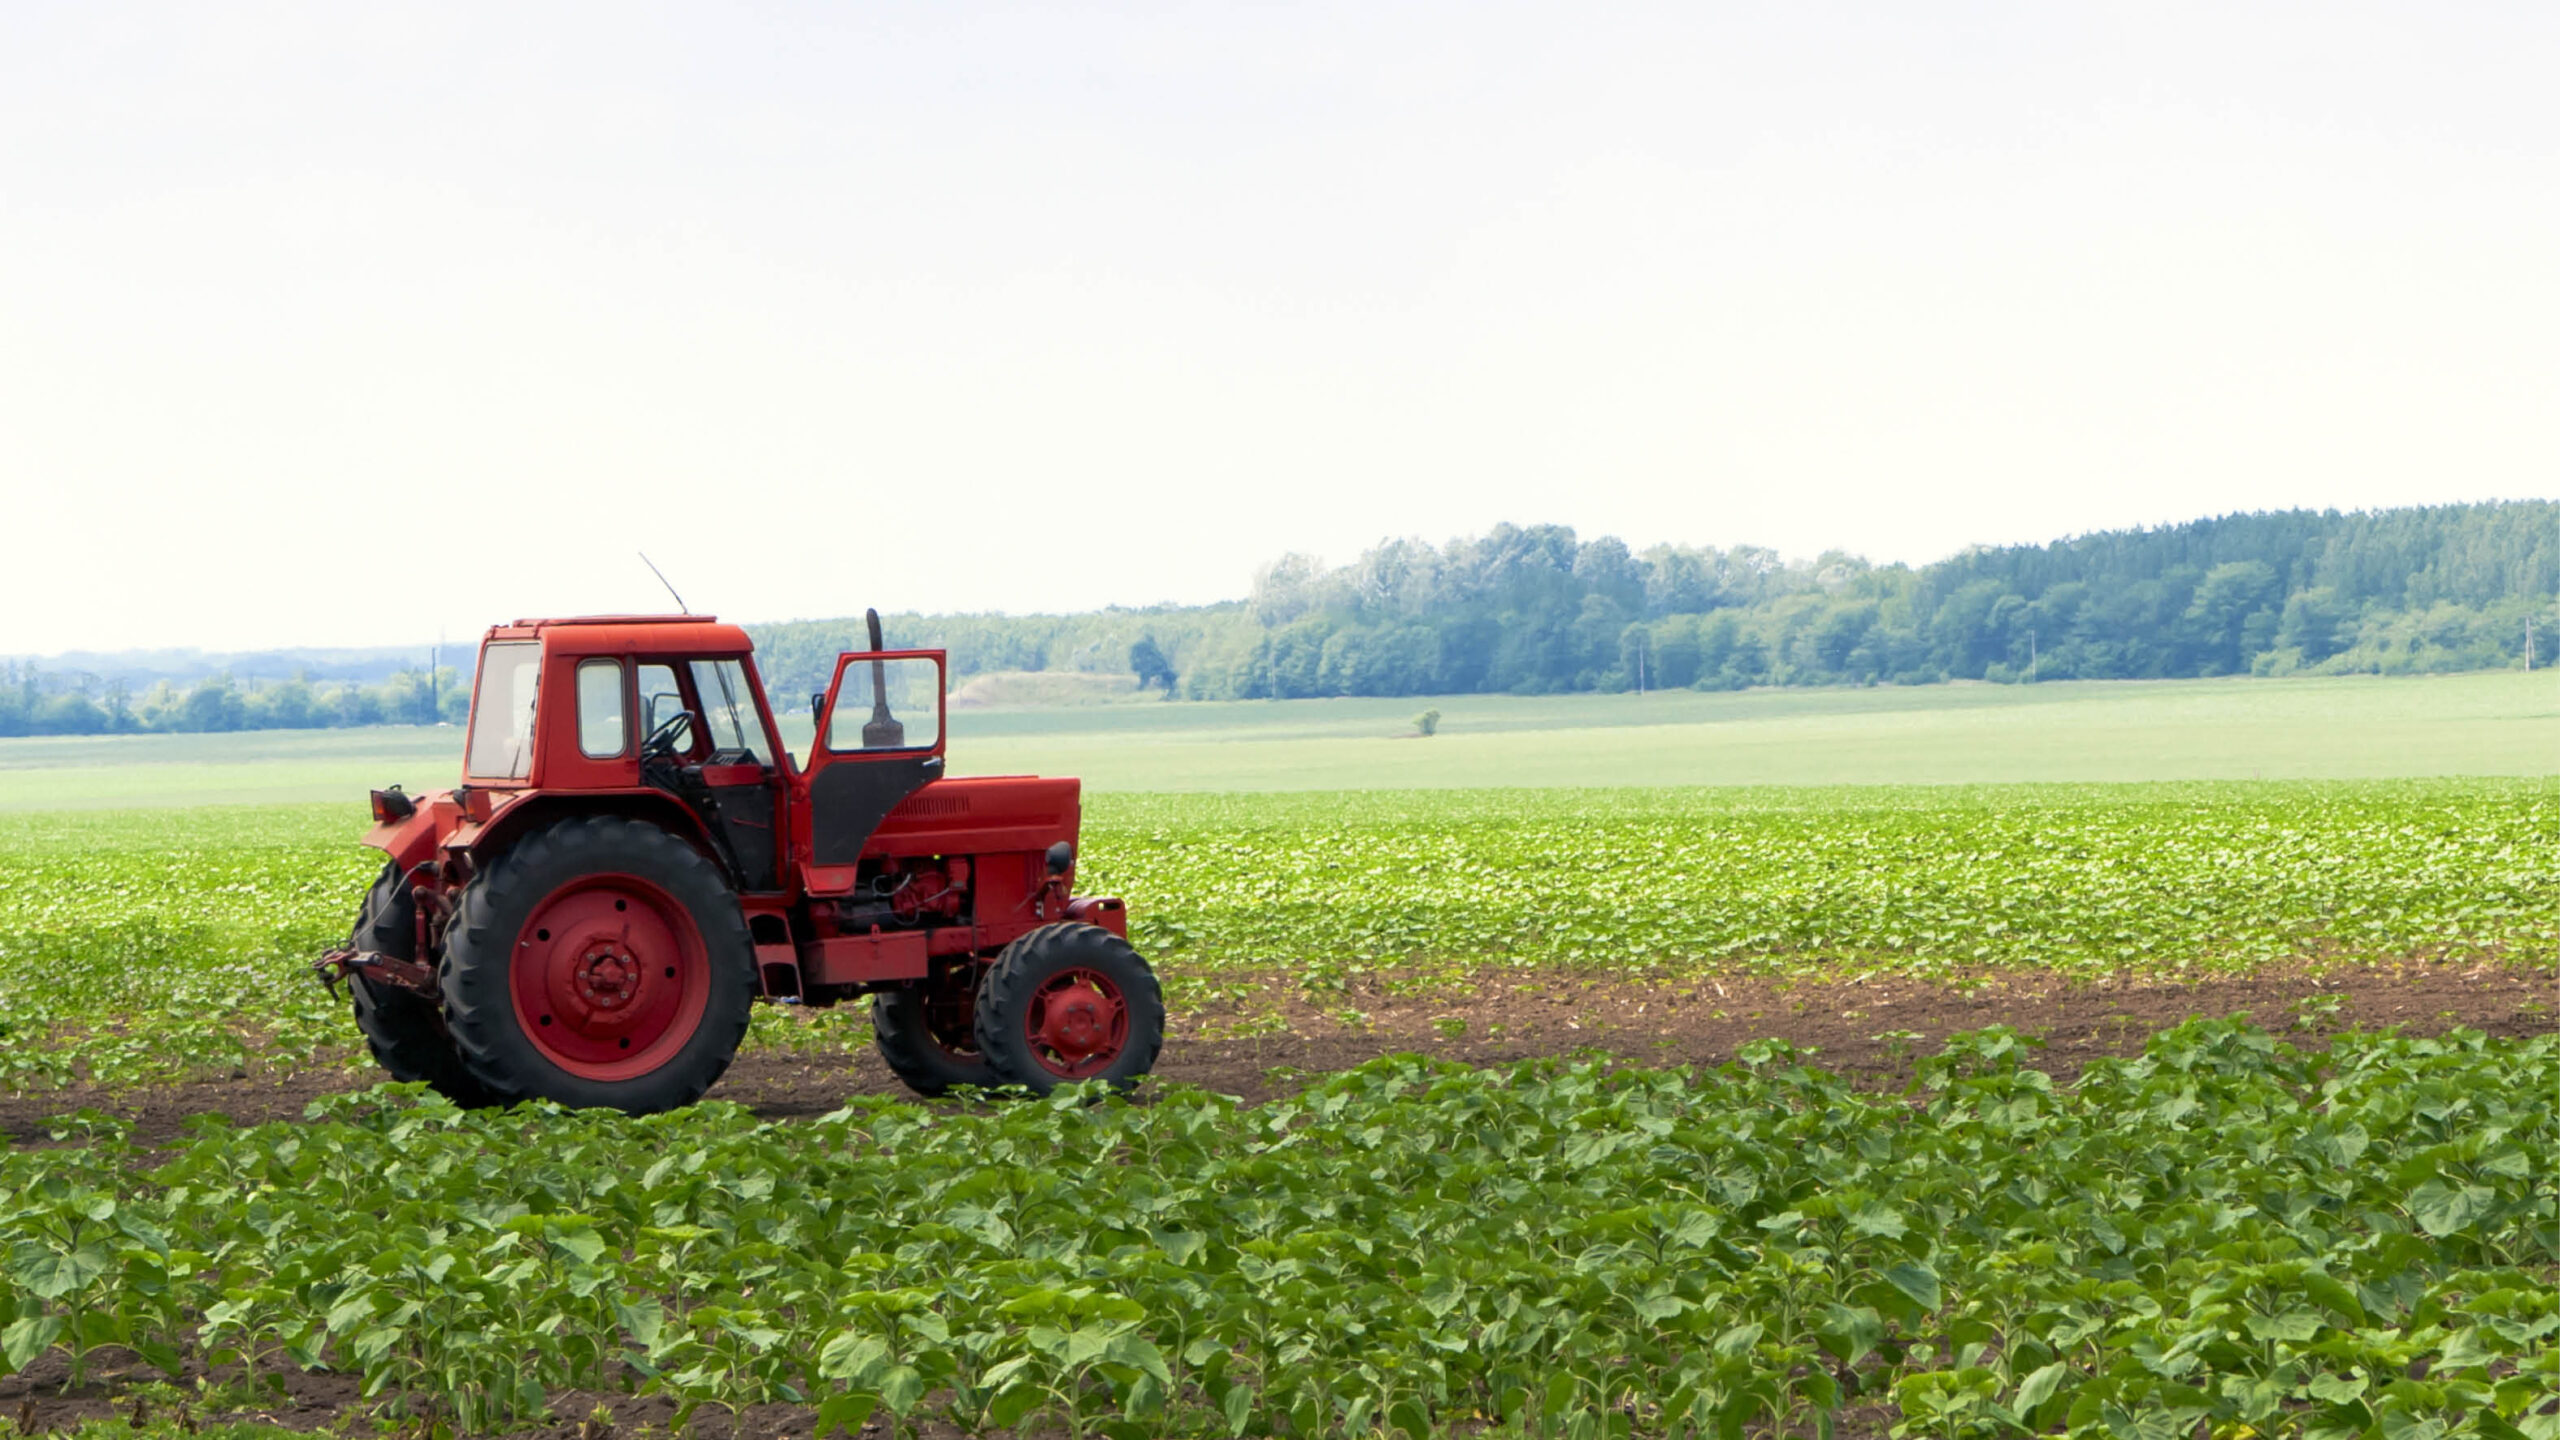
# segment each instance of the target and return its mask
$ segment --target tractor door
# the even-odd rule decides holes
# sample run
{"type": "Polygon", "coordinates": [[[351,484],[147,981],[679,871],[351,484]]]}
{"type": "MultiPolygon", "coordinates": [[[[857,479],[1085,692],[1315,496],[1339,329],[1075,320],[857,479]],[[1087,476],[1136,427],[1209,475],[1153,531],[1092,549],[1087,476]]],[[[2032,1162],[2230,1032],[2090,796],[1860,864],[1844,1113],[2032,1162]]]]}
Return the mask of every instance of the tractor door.
{"type": "Polygon", "coordinates": [[[643,782],[674,793],[702,818],[716,847],[720,848],[746,890],[757,893],[779,888],[778,748],[758,699],[760,689],[740,658],[643,662],[638,668],[638,689],[645,731],[653,732],[674,713],[688,712],[693,720],[668,751],[642,755],[643,782]]]}
{"type": "Polygon", "coordinates": [[[876,651],[840,655],[832,685],[817,705],[817,731],[811,749],[807,781],[812,865],[853,867],[882,819],[917,790],[944,772],[943,658],[938,651],[876,651]]]}

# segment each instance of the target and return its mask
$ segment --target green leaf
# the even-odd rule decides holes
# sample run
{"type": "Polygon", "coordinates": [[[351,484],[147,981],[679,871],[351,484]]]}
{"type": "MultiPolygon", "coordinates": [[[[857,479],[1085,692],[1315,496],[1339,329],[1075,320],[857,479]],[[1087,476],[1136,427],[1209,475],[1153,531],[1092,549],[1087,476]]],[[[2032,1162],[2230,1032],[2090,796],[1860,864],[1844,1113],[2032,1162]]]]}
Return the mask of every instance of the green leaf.
{"type": "Polygon", "coordinates": [[[50,1250],[30,1245],[21,1245],[12,1260],[11,1270],[29,1292],[43,1299],[57,1299],[81,1290],[106,1272],[111,1262],[107,1252],[93,1246],[81,1246],[67,1252],[50,1250]]]}
{"type": "Polygon", "coordinates": [[[823,1378],[846,1382],[862,1388],[877,1388],[880,1375],[889,1362],[890,1353],[884,1338],[857,1330],[847,1330],[830,1339],[820,1350],[818,1372],[823,1378]]]}
{"type": "Polygon", "coordinates": [[[1748,1322],[1731,1328],[1722,1333],[1714,1343],[1714,1352],[1720,1356],[1732,1357],[1749,1353],[1764,1332],[1764,1326],[1757,1322],[1748,1322]]]}
{"type": "Polygon", "coordinates": [[[1886,1332],[1883,1317],[1871,1307],[1861,1306],[1852,1307],[1833,1303],[1825,1307],[1817,1335],[1825,1348],[1845,1365],[1856,1366],[1875,1350],[1886,1332]]]}
{"type": "Polygon", "coordinates": [[[63,1317],[48,1315],[24,1315],[0,1332],[0,1360],[5,1360],[10,1374],[21,1370],[51,1347],[64,1328],[63,1317]]]}
{"type": "Polygon", "coordinates": [[[2062,1362],[2053,1362],[2031,1373],[2020,1385],[2013,1401],[2013,1408],[2022,1415],[2029,1414],[2053,1396],[2069,1373],[2068,1366],[2062,1362]]]}
{"type": "Polygon", "coordinates": [[[2263,1341],[2280,1341],[2300,1344],[2314,1340],[2323,1327],[2319,1316],[2308,1310],[2294,1309],[2275,1316],[2249,1316],[2244,1326],[2253,1337],[2263,1341]]]}
{"type": "Polygon", "coordinates": [[[2351,1403],[2359,1399],[2368,1390],[2369,1382],[2366,1378],[2337,1375],[2323,1375],[2310,1381],[2305,1391],[2312,1398],[2335,1404],[2351,1403]]]}
{"type": "Polygon", "coordinates": [[[1229,1389],[1221,1406],[1231,1436],[1243,1436],[1252,1419],[1258,1392],[1252,1387],[1238,1382],[1229,1389]]]}
{"type": "Polygon", "coordinates": [[[1060,1361],[1067,1369],[1078,1369],[1102,1358],[1109,1349],[1112,1337],[1106,1332],[1088,1327],[1081,1327],[1067,1331],[1060,1361]]]}
{"type": "Polygon", "coordinates": [[[664,1310],[657,1301],[644,1301],[636,1305],[616,1300],[613,1309],[617,1322],[633,1341],[644,1350],[654,1351],[663,1328],[664,1310]]]}
{"type": "Polygon", "coordinates": [[[2483,1187],[2448,1185],[2441,1181],[2430,1181],[2412,1194],[2410,1202],[2412,1219],[2428,1234],[2440,1238],[2451,1235],[2467,1227],[2485,1213],[2495,1196],[2483,1187]]]}
{"type": "Polygon", "coordinates": [[[603,1238],[593,1227],[581,1226],[555,1231],[549,1236],[551,1243],[583,1264],[592,1265],[605,1254],[607,1247],[603,1238]]]}
{"type": "Polygon", "coordinates": [[[1001,1385],[988,1403],[986,1414],[990,1426],[1000,1429],[1017,1429],[1024,1418],[1036,1408],[1042,1399],[1042,1392],[1037,1386],[1026,1384],[1001,1385]]]}
{"type": "Polygon", "coordinates": [[[2484,1367],[2499,1359],[2505,1352],[2487,1342],[2484,1327],[2475,1326],[2455,1332],[2444,1345],[2436,1362],[2430,1369],[2431,1374],[2440,1371],[2484,1367]]]}
{"type": "Polygon", "coordinates": [[[840,1432],[849,1437],[858,1437],[879,1402],[875,1396],[861,1392],[840,1392],[829,1396],[819,1404],[812,1440],[825,1440],[832,1434],[840,1432]]]}
{"type": "Polygon", "coordinates": [[[1453,1275],[1438,1274],[1430,1277],[1419,1290],[1418,1297],[1426,1310],[1436,1318],[1444,1317],[1461,1302],[1465,1294],[1465,1285],[1453,1275]]]}
{"type": "Polygon", "coordinates": [[[1111,1337],[1103,1357],[1112,1363],[1130,1366],[1153,1378],[1169,1391],[1173,1384],[1167,1363],[1158,1347],[1150,1341],[1136,1334],[1123,1334],[1111,1337]]]}
{"type": "Polygon", "coordinates": [[[1650,1323],[1657,1324],[1676,1317],[1693,1308],[1693,1303],[1672,1293],[1639,1298],[1632,1307],[1638,1317],[1650,1323]]]}
{"type": "Polygon", "coordinates": [[[327,1311],[324,1323],[326,1329],[332,1333],[345,1331],[357,1323],[372,1318],[375,1311],[375,1292],[358,1288],[327,1311]]]}
{"type": "Polygon", "coordinates": [[[1940,1279],[1931,1267],[1918,1261],[1904,1261],[1883,1271],[1883,1278],[1896,1289],[1908,1297],[1924,1312],[1937,1310],[1941,1303],[1940,1279]]]}
{"type": "Polygon", "coordinates": [[[2352,1289],[2329,1274],[2318,1270],[2308,1270],[2299,1277],[2298,1284],[2308,1297],[2359,1325],[2366,1322],[2366,1312],[2352,1289]]]}
{"type": "Polygon", "coordinates": [[[890,1368],[882,1375],[879,1390],[883,1403],[896,1415],[904,1417],[925,1394],[925,1380],[913,1365],[899,1364],[890,1368]]]}
{"type": "Polygon", "coordinates": [[[1188,1266],[1203,1255],[1208,1247],[1208,1236],[1203,1232],[1168,1229],[1155,1229],[1150,1233],[1168,1260],[1177,1265],[1188,1266]]]}
{"type": "Polygon", "coordinates": [[[1849,1227],[1854,1234],[1899,1239],[1907,1233],[1909,1226],[1901,1214],[1881,1202],[1870,1202],[1849,1215],[1849,1227]]]}

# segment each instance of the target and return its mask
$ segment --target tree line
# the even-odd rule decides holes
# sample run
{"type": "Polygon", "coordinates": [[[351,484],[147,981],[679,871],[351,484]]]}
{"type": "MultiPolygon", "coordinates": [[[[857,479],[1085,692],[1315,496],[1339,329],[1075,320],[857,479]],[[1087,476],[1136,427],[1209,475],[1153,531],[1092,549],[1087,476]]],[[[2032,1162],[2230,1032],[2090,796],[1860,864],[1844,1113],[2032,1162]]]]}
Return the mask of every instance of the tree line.
{"type": "MultiPolygon", "coordinates": [[[[1128,675],[1172,698],[1235,699],[1852,684],[2458,671],[2560,662],[2560,501],[2524,501],[2360,511],[2244,513],[2151,529],[2102,532],[2041,545],[1976,548],[1928,566],[1876,565],[1839,551],[1792,562],[1763,547],[1629,546],[1614,537],[1581,538],[1570,527],[1506,525],[1443,545],[1389,539],[1341,567],[1293,554],[1261,568],[1245,601],[1034,616],[901,614],[884,617],[891,645],[947,648],[954,682],[1011,670],[1128,675]]],[[[119,681],[0,665],[0,735],[460,722],[469,702],[452,672],[404,671],[379,684],[210,679],[128,695],[119,681]]],[[[748,626],[779,712],[829,683],[838,651],[863,648],[862,621],[851,618],[748,626]]]]}
{"type": "MultiPolygon", "coordinates": [[[[1878,566],[1839,551],[1791,563],[1767,548],[1659,546],[1638,552],[1614,537],[1581,538],[1570,527],[1507,525],[1444,545],[1391,539],[1340,567],[1292,554],[1261,569],[1246,602],[1063,616],[896,616],[892,643],[949,647],[956,679],[999,670],[1117,671],[1187,699],[1236,699],[1809,685],[2359,673],[2429,673],[2519,666],[2560,660],[2560,502],[2526,501],[2381,510],[2238,514],[2160,528],[2096,533],[2041,545],[1973,549],[1935,564],[1878,566]]],[[[853,621],[751,627],[777,688],[824,686],[838,648],[859,646],[853,621]]]]}
{"type": "Polygon", "coordinates": [[[399,671],[379,683],[313,681],[298,677],[279,680],[236,680],[228,674],[211,675],[183,685],[162,680],[137,691],[122,679],[75,671],[48,671],[31,662],[0,662],[0,736],[304,729],[400,724],[462,723],[469,709],[468,683],[452,669],[399,671]]]}

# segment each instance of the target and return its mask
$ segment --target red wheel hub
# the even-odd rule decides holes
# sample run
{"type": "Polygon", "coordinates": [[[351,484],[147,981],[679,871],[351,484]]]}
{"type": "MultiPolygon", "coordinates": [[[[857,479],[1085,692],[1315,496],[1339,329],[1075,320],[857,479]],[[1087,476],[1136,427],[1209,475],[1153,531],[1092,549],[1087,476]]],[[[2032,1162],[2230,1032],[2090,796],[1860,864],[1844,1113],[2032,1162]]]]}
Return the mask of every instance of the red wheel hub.
{"type": "Polygon", "coordinates": [[[1048,1072],[1066,1079],[1087,1078],[1104,1072],[1121,1056],[1128,1038],[1128,1007],[1118,987],[1109,977],[1093,969],[1078,967],[1061,971],[1040,983],[1024,1013],[1024,1030],[1033,1056],[1048,1072]]]}
{"type": "Polygon", "coordinates": [[[567,1072],[591,1080],[624,1080],[651,1073],[672,1058],[698,1030],[709,997],[708,951],[689,911],[658,887],[634,876],[600,875],[571,880],[537,905],[518,933],[511,964],[511,993],[518,1022],[541,1054],[567,1072]]]}

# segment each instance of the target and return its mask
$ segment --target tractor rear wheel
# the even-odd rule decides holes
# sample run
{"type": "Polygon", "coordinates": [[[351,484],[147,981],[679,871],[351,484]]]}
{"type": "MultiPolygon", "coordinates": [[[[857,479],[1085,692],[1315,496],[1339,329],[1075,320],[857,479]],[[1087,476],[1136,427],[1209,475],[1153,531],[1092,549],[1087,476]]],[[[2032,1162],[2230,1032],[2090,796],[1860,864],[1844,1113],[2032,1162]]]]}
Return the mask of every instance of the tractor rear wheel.
{"type": "Polygon", "coordinates": [[[464,1067],[502,1102],[537,1097],[573,1107],[605,1107],[643,1115],[696,1101],[726,1071],[744,1035],[756,986],[752,941],[723,872],[699,851],[658,826],[618,817],[592,816],[563,821],[524,839],[489,864],[464,890],[448,938],[442,976],[446,1016],[464,1067]]]}
{"type": "Polygon", "coordinates": [[[873,998],[870,1015],[876,1047],[888,1066],[906,1086],[922,1096],[937,1097],[961,1085],[990,1088],[1003,1084],[978,1050],[974,1024],[980,966],[964,959],[937,963],[931,976],[919,986],[882,991],[873,998]]]}
{"type": "MultiPolygon", "coordinates": [[[[378,1063],[397,1081],[425,1083],[460,1106],[471,1107],[489,1104],[492,1097],[464,1068],[434,1001],[410,991],[355,975],[348,982],[356,1021],[378,1063]]],[[[350,947],[403,960],[416,959],[415,902],[396,863],[389,861],[367,894],[350,937],[350,947]]]]}
{"type": "Polygon", "coordinates": [[[1060,922],[1029,931],[1006,947],[983,981],[976,1008],[977,1048],[1001,1081],[1045,1094],[1062,1083],[1099,1079],[1126,1090],[1151,1069],[1163,1042],[1164,1011],[1159,986],[1149,966],[1124,939],[1096,925],[1060,922]]]}

